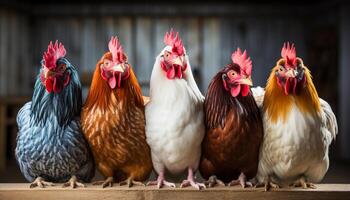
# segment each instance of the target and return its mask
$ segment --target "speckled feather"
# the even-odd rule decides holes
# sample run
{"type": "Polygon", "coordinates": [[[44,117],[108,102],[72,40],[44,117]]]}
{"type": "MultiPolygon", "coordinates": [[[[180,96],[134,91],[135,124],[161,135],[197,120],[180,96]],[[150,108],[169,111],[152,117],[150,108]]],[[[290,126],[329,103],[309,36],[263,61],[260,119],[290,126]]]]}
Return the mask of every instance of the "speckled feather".
{"type": "Polygon", "coordinates": [[[17,116],[17,122],[19,131],[17,136],[16,157],[22,173],[28,181],[32,181],[39,176],[43,178],[47,181],[60,182],[67,181],[72,175],[76,175],[78,179],[88,183],[94,175],[94,165],[93,158],[81,131],[79,121],[79,117],[82,103],[81,94],[81,86],[76,69],[64,58],[60,58],[57,62],[64,62],[71,75],[70,83],[59,93],[48,93],[42,84],[38,75],[34,90],[32,101],[27,103],[22,107],[17,116]]]}
{"type": "Polygon", "coordinates": [[[230,93],[225,90],[222,81],[222,76],[223,70],[214,77],[209,86],[208,91],[204,105],[205,115],[206,133],[202,145],[202,157],[199,170],[204,178],[208,179],[210,176],[215,175],[224,182],[228,182],[238,178],[239,174],[242,172],[246,175],[248,179],[254,177],[257,171],[258,163],[259,149],[263,136],[263,127],[260,112],[251,93],[244,97],[240,95],[236,97],[232,97],[230,93]]]}

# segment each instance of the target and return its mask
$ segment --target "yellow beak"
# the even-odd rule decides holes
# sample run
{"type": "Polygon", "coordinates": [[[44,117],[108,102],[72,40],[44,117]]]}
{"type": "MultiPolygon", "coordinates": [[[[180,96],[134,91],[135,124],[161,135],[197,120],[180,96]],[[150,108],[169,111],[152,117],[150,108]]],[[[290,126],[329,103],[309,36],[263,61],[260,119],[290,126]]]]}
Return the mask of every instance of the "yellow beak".
{"type": "Polygon", "coordinates": [[[172,60],[172,64],[174,64],[182,66],[183,64],[183,63],[180,57],[178,57],[172,60]]]}
{"type": "Polygon", "coordinates": [[[241,84],[243,84],[251,86],[253,85],[252,80],[249,78],[243,78],[245,79],[240,79],[239,82],[241,84]]]}
{"type": "Polygon", "coordinates": [[[123,73],[124,71],[124,70],[121,64],[117,64],[119,65],[114,65],[112,69],[114,71],[123,73]]]}

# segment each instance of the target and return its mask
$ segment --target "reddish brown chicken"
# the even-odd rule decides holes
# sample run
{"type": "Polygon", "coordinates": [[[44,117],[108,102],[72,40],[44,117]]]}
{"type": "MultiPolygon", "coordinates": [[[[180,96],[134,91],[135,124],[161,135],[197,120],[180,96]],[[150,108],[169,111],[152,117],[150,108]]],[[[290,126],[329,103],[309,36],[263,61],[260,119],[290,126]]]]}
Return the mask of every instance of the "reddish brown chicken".
{"type": "Polygon", "coordinates": [[[96,165],[100,171],[106,178],[106,180],[96,182],[96,184],[102,184],[103,187],[112,186],[114,182],[120,182],[120,184],[127,184],[129,187],[134,184],[140,185],[148,178],[152,168],[150,149],[146,142],[145,129],[144,103],[139,84],[118,40],[112,37],[109,46],[110,52],[105,53],[99,62],[97,63],[89,93],[82,111],[82,129],[88,141],[93,153],[96,165]]]}
{"type": "Polygon", "coordinates": [[[258,107],[250,90],[252,84],[251,75],[252,64],[250,59],[247,55],[246,51],[243,52],[239,49],[232,54],[232,63],[228,65],[215,75],[209,86],[204,105],[205,113],[206,134],[202,144],[202,157],[199,170],[201,174],[205,179],[209,179],[206,183],[211,187],[217,184],[223,185],[227,181],[229,186],[239,184],[243,187],[252,185],[248,180],[256,176],[258,164],[259,150],[263,135],[263,128],[261,116],[258,107]]]}

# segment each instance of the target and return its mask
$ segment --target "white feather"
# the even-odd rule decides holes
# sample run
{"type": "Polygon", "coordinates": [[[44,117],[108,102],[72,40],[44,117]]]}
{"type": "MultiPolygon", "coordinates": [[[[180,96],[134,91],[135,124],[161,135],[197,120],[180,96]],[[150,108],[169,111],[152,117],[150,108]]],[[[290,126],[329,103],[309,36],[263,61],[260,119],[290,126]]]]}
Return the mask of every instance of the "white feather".
{"type": "Polygon", "coordinates": [[[165,72],[163,72],[160,66],[160,60],[164,50],[171,50],[168,45],[156,59],[153,69],[150,82],[150,101],[146,106],[145,115],[146,113],[146,131],[147,141],[151,148],[152,160],[156,173],[165,170],[173,175],[179,174],[190,167],[195,171],[198,167],[201,152],[201,143],[205,132],[203,106],[204,97],[200,92],[194,80],[189,62],[187,62],[188,65],[185,78],[171,80],[167,79],[165,72]]]}
{"type": "Polygon", "coordinates": [[[280,184],[290,184],[297,180],[300,176],[305,176],[309,182],[320,182],[323,178],[329,167],[329,163],[328,150],[332,140],[337,133],[337,125],[335,116],[327,102],[321,99],[321,111],[318,117],[302,113],[294,102],[292,108],[287,117],[285,122],[280,119],[275,123],[271,121],[267,113],[264,113],[263,119],[264,125],[264,139],[261,148],[257,179],[261,182],[269,176],[274,181],[280,184]]]}

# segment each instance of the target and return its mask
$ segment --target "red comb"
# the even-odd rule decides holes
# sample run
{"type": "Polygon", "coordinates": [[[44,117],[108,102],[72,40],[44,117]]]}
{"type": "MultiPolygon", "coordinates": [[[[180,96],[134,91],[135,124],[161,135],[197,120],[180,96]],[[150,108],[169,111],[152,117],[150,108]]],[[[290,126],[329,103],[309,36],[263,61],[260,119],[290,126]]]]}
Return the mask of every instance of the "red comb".
{"type": "Polygon", "coordinates": [[[177,53],[179,55],[183,55],[184,53],[184,49],[182,41],[177,31],[175,36],[174,32],[172,28],[169,34],[167,31],[164,37],[164,43],[169,46],[172,46],[172,51],[173,53],[177,53]]]}
{"type": "Polygon", "coordinates": [[[109,49],[109,50],[112,54],[112,56],[113,62],[118,63],[122,63],[126,61],[127,59],[125,55],[122,47],[117,37],[114,37],[112,36],[110,41],[108,45],[109,49]]]}
{"type": "Polygon", "coordinates": [[[58,43],[57,39],[54,45],[53,44],[51,40],[45,53],[44,51],[43,60],[44,58],[44,66],[50,70],[55,68],[56,66],[56,61],[60,58],[64,57],[66,53],[66,51],[62,43],[58,43]]]}
{"type": "Polygon", "coordinates": [[[290,67],[294,68],[295,67],[297,63],[296,56],[296,52],[295,47],[293,43],[289,44],[289,42],[287,42],[287,45],[285,42],[281,51],[281,55],[285,60],[285,65],[286,67],[290,67]]]}
{"type": "Polygon", "coordinates": [[[234,63],[238,64],[243,72],[247,75],[249,76],[251,75],[252,67],[252,62],[250,58],[251,57],[248,57],[246,50],[242,53],[241,49],[240,48],[236,48],[238,49],[232,54],[231,58],[233,62],[234,63]]]}

